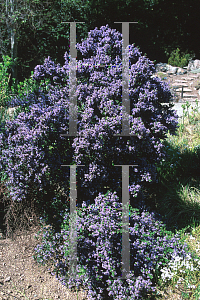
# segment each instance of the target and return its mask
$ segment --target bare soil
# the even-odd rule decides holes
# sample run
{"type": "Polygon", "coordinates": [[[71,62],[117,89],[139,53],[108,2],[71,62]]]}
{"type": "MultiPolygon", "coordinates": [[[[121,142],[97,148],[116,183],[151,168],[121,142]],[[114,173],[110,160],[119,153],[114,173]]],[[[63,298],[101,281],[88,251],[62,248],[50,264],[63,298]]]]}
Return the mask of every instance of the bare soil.
{"type": "Polygon", "coordinates": [[[69,299],[74,300],[76,299],[81,300],[87,299],[85,290],[78,291],[78,299],[77,297],[77,293],[69,290],[57,280],[55,276],[51,275],[53,269],[49,270],[50,265],[41,266],[36,262],[32,256],[35,254],[34,249],[40,242],[42,236],[41,232],[38,240],[34,238],[35,235],[41,228],[36,226],[31,229],[20,233],[13,238],[9,238],[1,237],[0,242],[0,300],[28,299],[31,300],[43,300],[58,299],[65,300],[69,299]]]}

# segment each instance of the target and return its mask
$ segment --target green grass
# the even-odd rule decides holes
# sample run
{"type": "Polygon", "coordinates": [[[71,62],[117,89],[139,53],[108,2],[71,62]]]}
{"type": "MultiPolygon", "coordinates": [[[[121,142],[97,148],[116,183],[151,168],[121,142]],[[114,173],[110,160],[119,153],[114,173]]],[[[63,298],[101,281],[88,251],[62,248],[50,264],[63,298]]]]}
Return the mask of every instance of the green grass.
{"type": "Polygon", "coordinates": [[[166,76],[166,73],[160,72],[158,72],[157,75],[160,79],[161,77],[161,81],[162,79],[163,81],[166,76]]]}
{"type": "MultiPolygon", "coordinates": [[[[179,122],[179,127],[174,137],[168,133],[167,138],[164,143],[168,154],[168,159],[157,166],[159,182],[151,185],[148,189],[144,190],[146,194],[146,201],[148,205],[162,215],[164,221],[167,225],[168,229],[174,233],[179,232],[181,235],[181,241],[187,243],[191,252],[194,254],[194,258],[186,262],[180,262],[175,265],[169,265],[168,272],[171,273],[172,278],[160,278],[157,289],[159,294],[154,299],[191,299],[200,300],[200,114],[197,107],[198,103],[196,101],[196,106],[190,114],[186,113],[184,117],[179,122]]],[[[164,273],[167,274],[167,269],[164,273]]]]}

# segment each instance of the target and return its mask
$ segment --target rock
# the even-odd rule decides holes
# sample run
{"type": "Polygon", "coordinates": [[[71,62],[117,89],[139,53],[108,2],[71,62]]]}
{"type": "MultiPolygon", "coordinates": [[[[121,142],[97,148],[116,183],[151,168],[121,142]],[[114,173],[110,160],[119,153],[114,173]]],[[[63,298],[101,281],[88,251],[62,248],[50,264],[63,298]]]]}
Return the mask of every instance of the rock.
{"type": "Polygon", "coordinates": [[[166,63],[159,63],[155,65],[156,71],[157,72],[167,72],[168,75],[176,75],[177,71],[178,72],[180,73],[177,75],[181,75],[187,73],[187,71],[181,68],[175,67],[170,65],[166,63]]]}
{"type": "MultiPolygon", "coordinates": [[[[159,62],[161,63],[156,64],[155,67],[156,72],[150,78],[159,77],[162,81],[166,78],[163,76],[167,75],[166,79],[170,79],[170,85],[171,85],[174,96],[174,101],[175,103],[179,102],[179,104],[181,103],[185,103],[185,101],[194,102],[194,98],[199,100],[200,92],[200,81],[197,81],[200,77],[199,75],[194,75],[191,73],[200,73],[200,68],[189,72],[187,70],[188,67],[181,68],[172,66],[168,64],[159,62]],[[176,80],[176,76],[180,76],[181,80],[176,80]],[[168,72],[163,72],[163,71],[167,71],[168,72]],[[186,76],[184,75],[187,74],[186,76]]],[[[200,62],[200,60],[196,60],[195,65],[194,63],[193,67],[198,67],[198,62],[200,62]]],[[[190,62],[190,66],[191,68],[191,64],[190,62]]]]}
{"type": "Polygon", "coordinates": [[[9,277],[5,278],[5,282],[9,282],[11,279],[10,275],[9,277]]]}
{"type": "Polygon", "coordinates": [[[193,72],[197,72],[199,70],[200,73],[200,60],[196,59],[197,60],[192,60],[189,62],[187,67],[182,68],[174,66],[168,65],[170,64],[160,62],[155,65],[156,72],[167,72],[168,75],[182,75],[187,73],[187,71],[193,72]]]}
{"type": "Polygon", "coordinates": [[[157,72],[166,72],[167,71],[167,67],[165,66],[168,64],[164,63],[158,63],[155,65],[156,71],[157,72]]]}
{"type": "Polygon", "coordinates": [[[200,88],[200,81],[195,87],[196,90],[199,90],[200,88]]]}
{"type": "MultiPolygon", "coordinates": [[[[3,111],[3,121],[5,117],[7,120],[8,116],[9,118],[13,118],[13,116],[15,112],[15,110],[20,106],[15,106],[17,107],[10,107],[4,110],[3,111]]],[[[1,106],[0,108],[2,108],[1,106]]]]}
{"type": "Polygon", "coordinates": [[[194,62],[194,68],[195,70],[200,68],[200,60],[196,59],[194,62]]]}
{"type": "Polygon", "coordinates": [[[197,69],[190,71],[190,72],[195,74],[200,73],[200,68],[198,69],[197,69]]]}
{"type": "Polygon", "coordinates": [[[157,76],[153,74],[152,76],[151,74],[151,78],[153,78],[157,77],[157,76]]]}
{"type": "Polygon", "coordinates": [[[10,115],[8,116],[13,116],[13,115],[15,111],[19,106],[15,106],[17,107],[12,107],[8,108],[7,113],[10,115]]]}
{"type": "Polygon", "coordinates": [[[177,73],[178,67],[174,67],[170,65],[167,65],[168,70],[167,74],[170,75],[175,75],[177,73]]]}
{"type": "Polygon", "coordinates": [[[197,60],[191,60],[188,65],[187,70],[190,71],[195,70],[200,68],[200,60],[196,59],[197,60]]]}
{"type": "Polygon", "coordinates": [[[177,73],[177,75],[182,75],[187,73],[187,71],[182,68],[178,68],[177,73]]]}

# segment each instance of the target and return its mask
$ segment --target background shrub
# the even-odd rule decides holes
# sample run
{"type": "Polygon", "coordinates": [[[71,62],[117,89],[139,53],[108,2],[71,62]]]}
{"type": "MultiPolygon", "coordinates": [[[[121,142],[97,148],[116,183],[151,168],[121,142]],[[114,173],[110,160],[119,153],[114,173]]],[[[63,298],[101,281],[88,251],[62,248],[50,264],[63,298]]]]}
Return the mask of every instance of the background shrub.
{"type": "MultiPolygon", "coordinates": [[[[16,83],[14,78],[11,85],[11,75],[10,71],[12,64],[12,60],[8,55],[4,56],[3,54],[2,59],[3,57],[3,62],[0,63],[0,107],[9,107],[10,103],[15,96],[16,98],[16,96],[22,100],[22,99],[28,95],[28,93],[36,91],[38,88],[36,85],[36,81],[33,80],[32,77],[26,79],[22,82],[16,83]]],[[[30,74],[33,75],[33,72],[30,74]]]]}
{"type": "Polygon", "coordinates": [[[172,65],[173,66],[180,67],[182,68],[187,66],[189,62],[189,61],[195,56],[189,53],[180,53],[180,49],[178,47],[176,50],[172,51],[169,58],[168,59],[168,64],[172,65]]]}

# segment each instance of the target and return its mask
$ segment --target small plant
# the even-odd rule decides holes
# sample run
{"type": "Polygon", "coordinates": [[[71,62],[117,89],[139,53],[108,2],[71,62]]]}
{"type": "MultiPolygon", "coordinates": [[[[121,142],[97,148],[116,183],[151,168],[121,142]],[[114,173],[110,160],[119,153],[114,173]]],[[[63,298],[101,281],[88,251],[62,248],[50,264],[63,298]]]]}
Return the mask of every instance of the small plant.
{"type": "Polygon", "coordinates": [[[190,101],[186,101],[187,115],[189,120],[189,107],[192,105],[188,102],[190,101]]]}
{"type": "Polygon", "coordinates": [[[187,103],[180,106],[183,108],[183,125],[184,123],[184,118],[187,117],[188,117],[188,121],[189,119],[189,110],[188,110],[191,104],[190,105],[188,101],[185,102],[187,103]],[[187,112],[186,110],[187,107],[187,112]]]}
{"type": "Polygon", "coordinates": [[[168,64],[172,65],[173,66],[180,67],[182,68],[187,66],[189,62],[193,57],[193,55],[188,53],[180,53],[180,49],[178,47],[176,50],[172,51],[170,57],[168,59],[168,64]]]}
{"type": "Polygon", "coordinates": [[[38,84],[33,78],[33,72],[32,70],[31,75],[28,79],[26,78],[23,82],[19,82],[17,85],[14,78],[13,80],[13,84],[11,87],[12,94],[9,101],[7,101],[7,106],[13,105],[12,104],[13,100],[13,98],[16,106],[18,101],[21,102],[24,100],[23,106],[27,101],[27,99],[28,95],[36,93],[37,94],[39,89],[39,85],[38,84]]]}
{"type": "Polygon", "coordinates": [[[197,119],[197,114],[199,113],[198,108],[198,100],[197,99],[195,100],[196,106],[197,107],[191,107],[192,111],[192,114],[190,116],[190,124],[194,124],[195,126],[197,119]]]}
{"type": "MultiPolygon", "coordinates": [[[[189,107],[192,105],[188,102],[190,101],[186,101],[186,102],[187,103],[182,105],[183,111],[183,124],[184,126],[184,121],[187,116],[188,123],[191,124],[195,125],[198,120],[198,113],[199,115],[198,106],[198,101],[197,99],[195,100],[196,106],[197,107],[191,107],[191,114],[189,114],[189,107]],[[187,108],[187,112],[186,110],[187,108]]],[[[180,128],[180,125],[179,126],[180,128]]]]}
{"type": "MultiPolygon", "coordinates": [[[[34,91],[38,90],[38,86],[36,82],[30,77],[29,79],[25,79],[24,82],[19,82],[17,85],[15,79],[12,79],[12,85],[10,84],[11,80],[11,73],[9,73],[9,69],[10,69],[12,65],[12,61],[10,57],[6,55],[5,57],[3,54],[2,59],[3,57],[3,62],[0,63],[0,107],[9,107],[11,100],[16,97],[21,99],[26,97],[29,93],[33,93],[34,91]]],[[[30,74],[33,75],[33,72],[30,74]]]]}

